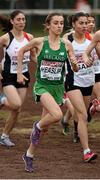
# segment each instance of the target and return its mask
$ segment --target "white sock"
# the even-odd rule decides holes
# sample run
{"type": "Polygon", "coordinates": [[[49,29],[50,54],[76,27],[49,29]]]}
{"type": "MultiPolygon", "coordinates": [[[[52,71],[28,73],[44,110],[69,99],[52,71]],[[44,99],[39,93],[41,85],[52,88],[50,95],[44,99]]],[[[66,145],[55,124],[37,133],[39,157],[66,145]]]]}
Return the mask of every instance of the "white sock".
{"type": "Polygon", "coordinates": [[[39,124],[39,121],[36,125],[39,130],[42,130],[39,124]]]}
{"type": "Polygon", "coordinates": [[[90,149],[88,148],[84,150],[84,155],[90,152],[90,149]]]}
{"type": "Polygon", "coordinates": [[[1,104],[4,105],[5,104],[5,100],[8,99],[6,97],[2,97],[1,100],[1,104]]]}
{"type": "Polygon", "coordinates": [[[8,136],[10,135],[8,135],[4,133],[2,133],[1,138],[2,139],[10,137],[8,136]]]}
{"type": "Polygon", "coordinates": [[[27,150],[26,156],[32,158],[35,156],[28,151],[30,150],[27,150]]]}
{"type": "Polygon", "coordinates": [[[64,115],[63,119],[65,123],[67,123],[66,120],[65,116],[64,115]]]}

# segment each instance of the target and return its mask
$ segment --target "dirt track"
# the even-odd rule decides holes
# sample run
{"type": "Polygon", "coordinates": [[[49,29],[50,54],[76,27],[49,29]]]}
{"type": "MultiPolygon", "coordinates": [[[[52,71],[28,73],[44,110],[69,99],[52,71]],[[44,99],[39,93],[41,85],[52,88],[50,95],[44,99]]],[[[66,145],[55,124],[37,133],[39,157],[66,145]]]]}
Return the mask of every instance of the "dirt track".
{"type": "MultiPolygon", "coordinates": [[[[28,93],[27,101],[26,101],[24,105],[22,114],[11,136],[16,145],[14,148],[7,149],[7,148],[0,146],[0,179],[55,179],[100,179],[100,159],[99,155],[98,158],[95,162],[91,163],[87,163],[87,164],[82,161],[82,149],[80,143],[76,144],[75,145],[72,141],[72,131],[66,138],[62,133],[61,125],[59,124],[52,126],[48,133],[39,146],[35,158],[34,163],[36,167],[34,172],[30,174],[25,172],[24,171],[24,164],[21,157],[22,157],[23,152],[25,152],[28,147],[29,143],[29,137],[33,122],[32,121],[32,115],[34,120],[37,118],[34,116],[42,114],[41,113],[41,106],[39,105],[34,104],[32,100],[32,87],[30,86],[28,93]]],[[[100,137],[98,134],[94,136],[93,137],[91,133],[89,134],[90,144],[91,148],[98,153],[98,156],[100,153],[100,137]]],[[[1,128],[2,128],[4,124],[4,120],[0,119],[1,128]]]]}

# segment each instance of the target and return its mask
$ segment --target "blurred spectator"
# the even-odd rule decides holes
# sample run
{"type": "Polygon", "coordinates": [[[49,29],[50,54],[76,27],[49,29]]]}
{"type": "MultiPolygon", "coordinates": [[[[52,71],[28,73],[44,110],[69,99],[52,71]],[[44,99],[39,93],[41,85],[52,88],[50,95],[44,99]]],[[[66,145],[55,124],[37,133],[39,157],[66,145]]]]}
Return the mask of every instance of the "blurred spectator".
{"type": "Polygon", "coordinates": [[[87,0],[77,0],[75,7],[76,10],[79,11],[87,13],[91,13],[91,6],[89,5],[87,0]]]}

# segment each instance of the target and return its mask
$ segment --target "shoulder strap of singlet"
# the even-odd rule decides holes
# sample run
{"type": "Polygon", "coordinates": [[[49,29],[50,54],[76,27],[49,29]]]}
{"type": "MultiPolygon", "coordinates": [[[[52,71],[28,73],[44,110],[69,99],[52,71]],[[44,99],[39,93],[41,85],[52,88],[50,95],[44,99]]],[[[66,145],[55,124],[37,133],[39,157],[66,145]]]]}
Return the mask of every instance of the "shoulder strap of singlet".
{"type": "Polygon", "coordinates": [[[43,47],[48,46],[49,48],[48,36],[44,36],[43,43],[43,47]]]}
{"type": "Polygon", "coordinates": [[[25,31],[24,33],[24,37],[29,41],[30,41],[30,39],[27,33],[25,31]]]}
{"type": "Polygon", "coordinates": [[[14,37],[11,31],[8,32],[9,38],[9,43],[6,49],[10,46],[11,43],[14,38],[14,37]]]}
{"type": "Polygon", "coordinates": [[[68,35],[68,39],[71,43],[74,39],[72,34],[71,34],[68,35]]]}

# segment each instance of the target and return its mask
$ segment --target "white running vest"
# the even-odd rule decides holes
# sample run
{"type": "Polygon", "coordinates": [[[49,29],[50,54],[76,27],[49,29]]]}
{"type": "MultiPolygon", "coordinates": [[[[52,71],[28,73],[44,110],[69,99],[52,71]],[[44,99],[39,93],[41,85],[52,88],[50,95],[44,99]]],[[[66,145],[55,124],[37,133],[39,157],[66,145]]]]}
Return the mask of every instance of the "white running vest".
{"type": "Polygon", "coordinates": [[[94,85],[95,81],[95,77],[94,70],[93,66],[87,68],[85,64],[84,63],[83,58],[82,60],[82,55],[85,50],[90,43],[91,41],[87,39],[82,43],[80,43],[82,44],[78,43],[74,40],[73,39],[72,44],[74,51],[74,52],[76,56],[79,67],[79,71],[78,72],[74,72],[74,85],[81,87],[88,87],[94,85]]]}
{"type": "MultiPolygon", "coordinates": [[[[9,56],[11,61],[10,72],[11,73],[16,74],[17,72],[17,60],[18,52],[20,49],[21,48],[26,45],[29,41],[24,37],[25,38],[21,41],[19,41],[14,38],[6,51],[7,52],[9,56]]],[[[29,51],[25,53],[24,56],[22,67],[22,71],[23,73],[28,71],[28,66],[30,59],[30,51],[29,51]]]]}

